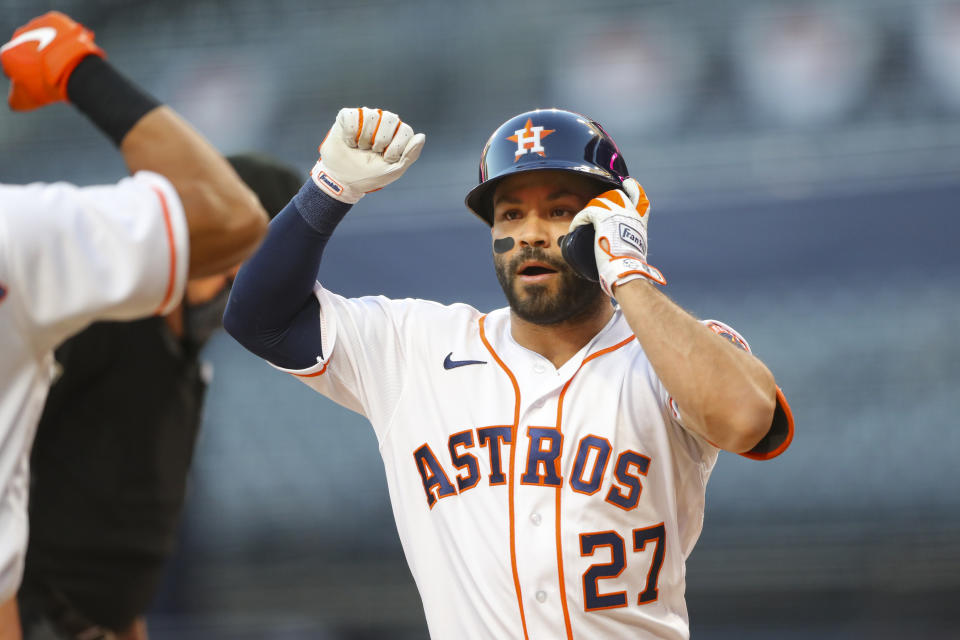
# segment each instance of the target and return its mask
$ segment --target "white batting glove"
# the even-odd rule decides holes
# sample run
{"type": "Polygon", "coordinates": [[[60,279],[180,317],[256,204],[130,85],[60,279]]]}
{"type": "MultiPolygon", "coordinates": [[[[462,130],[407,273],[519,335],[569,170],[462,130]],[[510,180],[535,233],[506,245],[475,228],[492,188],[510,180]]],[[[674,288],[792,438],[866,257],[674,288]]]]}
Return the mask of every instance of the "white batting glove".
{"type": "Polygon", "coordinates": [[[333,126],[319,147],[320,157],[310,174],[315,183],[330,196],[345,203],[354,204],[367,193],[378,190],[398,179],[419,156],[425,141],[425,134],[417,134],[393,112],[363,107],[341,109],[333,126]]]}
{"type": "Polygon", "coordinates": [[[646,262],[647,248],[647,225],[649,218],[650,203],[639,183],[630,177],[623,181],[622,190],[609,190],[592,199],[574,218],[570,227],[571,232],[579,226],[591,224],[595,227],[594,253],[597,263],[600,283],[604,291],[613,298],[615,287],[635,279],[643,277],[662,285],[667,284],[661,272],[646,262]]]}

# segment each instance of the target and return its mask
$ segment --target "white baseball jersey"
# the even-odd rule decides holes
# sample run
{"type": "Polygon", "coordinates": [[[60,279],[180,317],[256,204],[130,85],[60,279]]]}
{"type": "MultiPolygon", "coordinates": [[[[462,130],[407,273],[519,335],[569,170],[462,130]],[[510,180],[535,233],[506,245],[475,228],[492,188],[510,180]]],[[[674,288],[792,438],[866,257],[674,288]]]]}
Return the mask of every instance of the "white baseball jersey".
{"type": "Polygon", "coordinates": [[[400,538],[423,603],[433,639],[526,639],[688,638],[684,563],[701,532],[705,487],[720,450],[683,427],[675,407],[619,309],[599,334],[558,370],[545,358],[517,344],[511,336],[509,308],[484,315],[468,305],[373,297],[346,299],[316,286],[320,303],[324,360],[308,370],[288,371],[331,399],[369,418],[377,434],[400,538]]]}
{"type": "Polygon", "coordinates": [[[187,227],[179,198],[166,178],[146,171],[113,185],[81,188],[64,183],[18,186],[0,185],[0,410],[0,603],[15,595],[22,576],[27,537],[28,455],[54,372],[53,347],[98,319],[126,320],[171,311],[179,302],[186,280],[189,255],[187,227]]]}

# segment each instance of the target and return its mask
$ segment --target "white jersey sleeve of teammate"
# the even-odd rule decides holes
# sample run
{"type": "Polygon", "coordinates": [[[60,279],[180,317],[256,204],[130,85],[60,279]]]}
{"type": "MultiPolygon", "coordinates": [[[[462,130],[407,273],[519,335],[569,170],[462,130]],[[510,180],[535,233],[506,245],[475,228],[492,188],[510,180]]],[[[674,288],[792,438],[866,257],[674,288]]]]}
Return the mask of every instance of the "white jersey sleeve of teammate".
{"type": "Polygon", "coordinates": [[[170,183],[160,175],[142,172],[115,185],[80,188],[67,184],[0,185],[0,390],[0,603],[15,595],[21,579],[27,538],[28,459],[33,437],[53,375],[53,347],[97,319],[130,319],[169,311],[178,303],[185,285],[189,250],[187,227],[179,198],[170,183]]]}
{"type": "Polygon", "coordinates": [[[161,175],[143,171],[110,186],[78,187],[65,183],[0,186],[0,240],[10,288],[17,291],[22,311],[38,348],[48,349],[97,319],[123,320],[170,312],[179,302],[185,284],[189,259],[188,230],[180,200],[171,184],[161,175]]]}

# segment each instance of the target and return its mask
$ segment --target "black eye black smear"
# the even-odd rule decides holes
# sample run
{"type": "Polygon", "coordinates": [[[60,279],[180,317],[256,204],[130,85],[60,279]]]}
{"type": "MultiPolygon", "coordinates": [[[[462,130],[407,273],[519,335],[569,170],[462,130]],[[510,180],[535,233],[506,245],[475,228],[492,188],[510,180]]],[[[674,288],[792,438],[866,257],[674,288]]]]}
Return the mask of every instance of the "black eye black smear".
{"type": "Polygon", "coordinates": [[[496,253],[504,253],[512,249],[515,245],[515,241],[512,237],[508,236],[507,237],[495,239],[493,242],[493,248],[496,253]]]}

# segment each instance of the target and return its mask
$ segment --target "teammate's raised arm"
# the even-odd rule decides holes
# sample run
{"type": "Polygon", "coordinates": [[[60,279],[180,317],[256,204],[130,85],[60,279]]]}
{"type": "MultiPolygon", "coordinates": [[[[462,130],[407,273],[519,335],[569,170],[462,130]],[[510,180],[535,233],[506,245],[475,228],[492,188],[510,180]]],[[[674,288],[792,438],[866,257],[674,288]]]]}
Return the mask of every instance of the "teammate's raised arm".
{"type": "Polygon", "coordinates": [[[190,278],[220,273],[247,258],[257,247],[266,230],[268,218],[254,193],[243,183],[229,164],[199,133],[167,106],[159,106],[143,116],[125,136],[120,148],[131,171],[148,170],[163,174],[172,182],[182,202],[190,231],[190,278]]]}
{"type": "Polygon", "coordinates": [[[341,109],[332,127],[319,148],[320,156],[303,188],[271,223],[263,244],[241,269],[234,284],[224,318],[224,328],[247,349],[278,366],[292,370],[310,368],[322,357],[321,335],[317,301],[313,293],[322,252],[333,231],[348,210],[366,194],[381,189],[399,178],[420,155],[425,139],[424,133],[414,134],[413,129],[392,112],[364,107],[341,109]]]}
{"type": "Polygon", "coordinates": [[[120,74],[106,61],[104,51],[94,43],[92,32],[61,13],[52,11],[31,21],[19,29],[0,52],[4,72],[11,80],[9,103],[13,110],[31,110],[56,101],[69,101],[87,116],[119,146],[131,173],[146,169],[163,175],[172,183],[182,203],[189,230],[190,257],[189,276],[194,277],[218,273],[243,260],[254,250],[266,227],[267,217],[256,197],[239,178],[226,161],[200,134],[168,107],[162,105],[120,74]]]}
{"type": "Polygon", "coordinates": [[[224,160],[196,131],[113,70],[89,30],[60,13],[51,12],[22,26],[0,50],[2,69],[11,80],[9,103],[14,110],[31,110],[56,101],[71,101],[119,145],[134,175],[113,185],[78,187],[65,181],[0,186],[0,360],[0,598],[0,639],[21,637],[14,595],[21,581],[28,534],[26,498],[29,484],[28,460],[36,426],[53,371],[53,347],[96,320],[121,320],[168,314],[179,305],[188,275],[200,276],[225,270],[253,252],[266,228],[266,215],[261,205],[224,160]]]}

